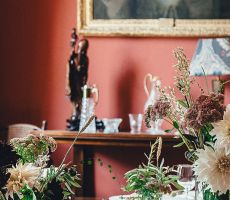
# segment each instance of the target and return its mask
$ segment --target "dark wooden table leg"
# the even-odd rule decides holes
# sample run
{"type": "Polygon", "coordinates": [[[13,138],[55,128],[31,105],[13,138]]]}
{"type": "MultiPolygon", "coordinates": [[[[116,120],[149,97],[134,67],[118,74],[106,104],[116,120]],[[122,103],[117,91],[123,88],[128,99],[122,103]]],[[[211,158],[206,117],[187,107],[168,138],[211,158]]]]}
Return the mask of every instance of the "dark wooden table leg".
{"type": "Polygon", "coordinates": [[[83,196],[83,186],[84,178],[83,180],[84,175],[84,171],[83,164],[82,165],[84,158],[84,150],[81,146],[75,145],[74,146],[74,164],[78,165],[77,166],[77,171],[80,175],[81,181],[80,179],[79,183],[81,186],[81,188],[77,189],[76,194],[78,196],[83,196]]]}
{"type": "Polygon", "coordinates": [[[81,178],[80,182],[81,188],[77,190],[77,196],[88,197],[94,197],[95,195],[94,178],[94,174],[93,157],[94,159],[93,147],[91,146],[87,146],[75,145],[74,148],[74,164],[78,165],[77,166],[77,170],[80,175],[81,178]]]}
{"type": "Polygon", "coordinates": [[[94,153],[93,146],[85,146],[84,149],[84,158],[83,169],[84,173],[83,180],[84,178],[83,185],[83,196],[86,197],[94,197],[95,195],[94,177],[94,153]]]}

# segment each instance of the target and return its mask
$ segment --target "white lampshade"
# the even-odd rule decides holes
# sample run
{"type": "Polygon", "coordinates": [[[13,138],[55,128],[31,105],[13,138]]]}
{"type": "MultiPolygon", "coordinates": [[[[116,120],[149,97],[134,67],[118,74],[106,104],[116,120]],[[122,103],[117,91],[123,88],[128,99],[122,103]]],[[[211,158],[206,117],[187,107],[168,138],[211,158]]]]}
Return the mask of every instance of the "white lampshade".
{"type": "Polygon", "coordinates": [[[230,38],[213,38],[211,39],[200,39],[198,42],[197,47],[193,56],[190,66],[190,75],[194,76],[213,75],[230,75],[230,38]]]}

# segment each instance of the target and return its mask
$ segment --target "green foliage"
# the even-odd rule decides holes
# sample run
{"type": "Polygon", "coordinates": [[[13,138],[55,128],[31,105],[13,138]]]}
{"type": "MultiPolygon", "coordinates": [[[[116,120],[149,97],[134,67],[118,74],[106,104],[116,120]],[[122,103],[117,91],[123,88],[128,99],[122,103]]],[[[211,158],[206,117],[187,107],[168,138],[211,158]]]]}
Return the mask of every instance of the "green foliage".
{"type": "Polygon", "coordinates": [[[5,197],[1,191],[0,192],[0,200],[5,200],[5,197]]]}
{"type": "Polygon", "coordinates": [[[210,131],[213,129],[213,125],[211,124],[206,124],[205,126],[201,128],[201,132],[203,136],[203,137],[204,144],[213,143],[214,145],[215,141],[215,137],[210,135],[210,131]]]}
{"type": "Polygon", "coordinates": [[[169,133],[170,133],[175,129],[174,128],[170,129],[164,130],[164,132],[169,133]]]}
{"type": "Polygon", "coordinates": [[[103,163],[101,159],[99,158],[96,160],[99,162],[100,166],[103,166],[103,163]]]}
{"type": "Polygon", "coordinates": [[[23,138],[16,138],[11,140],[11,144],[12,146],[14,151],[19,155],[22,162],[22,163],[26,163],[26,162],[30,163],[34,163],[38,158],[39,156],[44,155],[42,156],[47,155],[52,144],[48,142],[50,141],[45,137],[41,137],[43,136],[37,137],[36,137],[33,135],[28,135],[27,137],[23,138]]]}
{"type": "MultiPolygon", "coordinates": [[[[112,175],[113,171],[112,165],[110,164],[107,165],[109,173],[112,175]]],[[[102,167],[104,165],[103,161],[99,158],[97,160],[100,166],[102,167]]],[[[112,176],[112,179],[115,180],[116,180],[116,176],[112,176]]]]}
{"type": "Polygon", "coordinates": [[[176,128],[178,131],[180,127],[179,126],[179,125],[177,121],[173,121],[173,125],[175,129],[176,128]]]}
{"type": "Polygon", "coordinates": [[[189,107],[188,103],[184,100],[177,100],[177,101],[181,106],[185,108],[189,108],[189,107]]]}
{"type": "MultiPolygon", "coordinates": [[[[159,166],[154,165],[153,159],[153,155],[156,149],[158,143],[158,149],[159,151],[159,140],[157,140],[152,146],[151,144],[151,149],[150,153],[148,157],[148,162],[147,166],[146,164],[139,165],[139,167],[127,172],[125,176],[127,184],[124,188],[125,191],[130,192],[136,192],[138,195],[139,199],[144,200],[150,200],[154,199],[156,200],[160,199],[163,193],[170,193],[172,189],[171,187],[173,184],[176,188],[181,189],[181,186],[177,183],[178,177],[174,175],[170,175],[170,172],[174,172],[173,168],[166,167],[162,166],[164,165],[164,160],[163,158],[159,166]]],[[[160,153],[157,151],[158,155],[160,153]]]]}
{"type": "Polygon", "coordinates": [[[173,147],[177,148],[183,146],[184,145],[184,141],[183,141],[179,143],[178,144],[173,146],[173,147]]]}
{"type": "Polygon", "coordinates": [[[22,200],[37,200],[37,199],[35,195],[33,190],[27,185],[26,185],[20,190],[22,191],[20,191],[23,197],[22,196],[22,200]]]}
{"type": "Polygon", "coordinates": [[[65,171],[61,173],[57,176],[57,180],[65,184],[64,185],[63,191],[64,197],[66,197],[70,195],[71,194],[75,194],[74,190],[72,189],[75,188],[79,188],[81,187],[79,183],[78,182],[80,179],[78,174],[71,174],[69,170],[63,170],[65,171]]]}
{"type": "Polygon", "coordinates": [[[58,185],[58,187],[61,187],[62,191],[63,197],[67,197],[71,195],[71,194],[75,194],[75,193],[74,189],[82,187],[78,183],[80,179],[79,176],[74,169],[76,167],[68,168],[64,165],[60,168],[58,168],[58,169],[53,166],[52,166],[48,168],[47,169],[45,177],[42,178],[41,181],[42,184],[41,191],[43,191],[43,195],[41,196],[41,200],[52,199],[48,197],[52,194],[51,192],[53,191],[49,191],[49,185],[50,183],[58,185]]]}
{"type": "Polygon", "coordinates": [[[73,147],[77,140],[79,135],[85,130],[95,117],[96,116],[91,116],[90,118],[83,127],[77,134],[74,140],[66,152],[62,161],[58,168],[52,166],[45,168],[49,159],[49,155],[48,154],[55,151],[57,146],[56,141],[51,137],[42,134],[38,137],[34,135],[29,135],[23,138],[15,138],[10,141],[10,143],[14,151],[20,156],[20,159],[15,167],[10,164],[6,166],[0,167],[0,173],[7,169],[8,173],[3,174],[3,176],[6,180],[1,180],[0,195],[0,200],[61,200],[69,198],[71,194],[75,194],[75,189],[80,187],[78,182],[80,178],[75,166],[70,167],[64,164],[67,157],[70,151],[73,147]]]}
{"type": "Polygon", "coordinates": [[[212,189],[205,189],[207,190],[203,190],[203,200],[229,200],[230,198],[230,194],[229,190],[226,194],[219,195],[218,193],[214,193],[210,190],[212,189]]]}
{"type": "MultiPolygon", "coordinates": [[[[70,167],[66,167],[68,166],[63,164],[56,168],[53,165],[48,168],[44,168],[45,165],[40,167],[42,167],[41,174],[37,178],[37,182],[39,187],[33,186],[35,187],[31,188],[27,185],[23,185],[25,186],[17,193],[21,196],[15,195],[14,200],[18,200],[19,198],[22,200],[60,200],[73,194],[75,194],[75,189],[80,187],[79,182],[80,178],[76,171],[76,166],[70,167]]],[[[50,137],[43,136],[37,137],[33,135],[28,135],[27,137],[21,138],[16,138],[10,141],[14,151],[20,156],[19,162],[26,163],[33,163],[36,167],[36,164],[40,164],[38,161],[42,160],[46,162],[47,161],[46,157],[50,151],[54,151],[56,148],[56,142],[50,137]]],[[[2,195],[0,195],[0,200],[5,200],[5,197],[2,195]]]]}

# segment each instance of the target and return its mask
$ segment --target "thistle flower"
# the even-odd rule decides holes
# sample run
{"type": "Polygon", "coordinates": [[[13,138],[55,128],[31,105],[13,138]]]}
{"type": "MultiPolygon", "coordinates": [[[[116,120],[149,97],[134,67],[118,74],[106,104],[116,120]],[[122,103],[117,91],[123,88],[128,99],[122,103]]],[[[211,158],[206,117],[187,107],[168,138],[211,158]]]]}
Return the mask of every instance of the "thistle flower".
{"type": "Polygon", "coordinates": [[[185,114],[185,119],[187,126],[196,130],[198,130],[202,127],[209,123],[217,122],[218,121],[223,119],[223,115],[225,110],[224,101],[224,96],[221,94],[215,94],[213,93],[209,95],[201,95],[187,111],[186,116],[185,114]]]}
{"type": "Polygon", "coordinates": [[[6,190],[7,188],[5,196],[6,196],[7,200],[10,196],[13,200],[14,198],[14,194],[17,194],[20,199],[20,195],[21,197],[20,190],[26,185],[27,185],[31,188],[33,188],[40,173],[41,168],[40,167],[36,167],[32,164],[31,163],[27,163],[23,165],[24,164],[20,163],[16,165],[16,167],[12,166],[14,167],[8,169],[8,174],[9,172],[10,176],[5,187],[6,190]]]}

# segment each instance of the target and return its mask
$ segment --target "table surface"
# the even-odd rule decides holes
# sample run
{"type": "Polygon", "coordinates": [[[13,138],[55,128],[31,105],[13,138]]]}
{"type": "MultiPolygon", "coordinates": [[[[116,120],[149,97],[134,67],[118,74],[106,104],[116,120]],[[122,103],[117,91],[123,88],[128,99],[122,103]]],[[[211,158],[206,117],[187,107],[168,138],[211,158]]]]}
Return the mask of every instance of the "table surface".
{"type": "MultiPolygon", "coordinates": [[[[149,142],[152,141],[156,140],[156,138],[161,137],[162,137],[163,141],[167,143],[177,143],[179,139],[179,137],[175,135],[171,134],[152,134],[144,133],[132,134],[129,132],[120,132],[118,133],[109,133],[111,134],[103,133],[84,133],[80,134],[78,138],[76,143],[79,145],[84,145],[105,146],[133,146],[138,147],[149,146],[149,142]]],[[[39,134],[43,132],[45,135],[50,136],[57,140],[60,143],[71,143],[75,138],[77,134],[78,133],[74,131],[54,130],[46,130],[44,131],[33,131],[33,134],[39,134]]]]}
{"type": "MultiPolygon", "coordinates": [[[[84,139],[91,139],[89,138],[98,139],[96,138],[105,139],[135,139],[133,140],[138,139],[144,140],[146,139],[155,138],[161,136],[162,138],[166,138],[171,139],[177,137],[176,135],[167,133],[163,134],[151,134],[142,132],[133,134],[134,133],[126,132],[119,132],[117,133],[81,133],[79,136],[79,138],[84,139]]],[[[53,136],[56,138],[60,138],[71,139],[75,138],[78,132],[74,131],[56,130],[47,130],[43,131],[33,131],[33,133],[39,133],[44,132],[46,135],[53,136]]]]}

